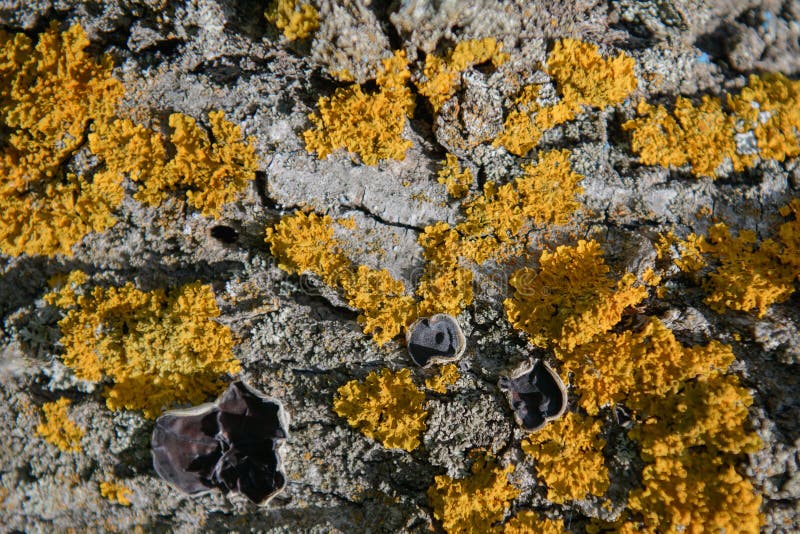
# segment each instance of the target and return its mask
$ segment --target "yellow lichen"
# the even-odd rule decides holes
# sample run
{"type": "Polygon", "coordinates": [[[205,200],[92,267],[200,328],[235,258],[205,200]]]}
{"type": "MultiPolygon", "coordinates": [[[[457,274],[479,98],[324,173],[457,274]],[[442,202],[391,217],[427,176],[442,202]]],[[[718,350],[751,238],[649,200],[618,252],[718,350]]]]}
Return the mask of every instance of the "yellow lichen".
{"type": "Polygon", "coordinates": [[[711,227],[706,236],[691,234],[684,241],[676,240],[682,256],[674,261],[682,271],[698,275],[705,267],[711,267],[703,280],[708,293],[705,302],[716,311],[723,314],[726,310],[749,311],[757,310],[758,317],[763,317],[772,304],[786,302],[795,291],[794,281],[800,276],[800,223],[797,218],[800,208],[800,201],[795,199],[781,210],[784,215],[795,214],[795,219],[779,226],[777,241],[768,238],[758,243],[754,232],[744,229],[734,238],[726,224],[719,223],[711,227]]]}
{"type": "Polygon", "coordinates": [[[506,523],[503,530],[503,534],[562,534],[568,531],[564,528],[563,520],[554,520],[547,518],[542,519],[533,511],[527,510],[519,513],[506,523]]]}
{"type": "Polygon", "coordinates": [[[444,56],[439,56],[432,54],[426,57],[423,73],[423,79],[416,83],[420,94],[428,98],[434,111],[438,111],[441,106],[452,96],[456,93],[460,85],[460,74],[472,66],[491,61],[495,67],[502,65],[508,59],[508,55],[502,52],[502,42],[498,42],[493,38],[466,40],[458,43],[450,53],[444,56]]]}
{"type": "Polygon", "coordinates": [[[99,486],[101,495],[108,500],[124,506],[129,506],[132,504],[128,497],[132,494],[131,490],[122,484],[113,480],[101,482],[99,486]]]}
{"type": "Polygon", "coordinates": [[[694,175],[714,177],[721,164],[729,159],[737,172],[753,166],[757,160],[756,154],[740,153],[737,149],[736,134],[754,136],[758,156],[765,159],[783,160],[800,154],[800,82],[790,80],[781,74],[766,74],[762,76],[752,75],[746,87],[737,95],[726,94],[725,107],[720,99],[704,95],[696,107],[688,98],[677,97],[672,115],[663,107],[641,102],[638,107],[638,117],[623,124],[624,130],[632,130],[631,141],[633,150],[639,154],[642,162],[649,165],[678,166],[690,164],[694,175]]]}
{"type": "Polygon", "coordinates": [[[382,443],[386,448],[398,448],[409,452],[417,448],[420,442],[419,436],[426,428],[425,419],[428,413],[423,409],[424,393],[415,386],[407,368],[394,373],[387,368],[379,372],[371,372],[364,381],[352,380],[338,389],[334,402],[334,411],[366,436],[382,443]]]}
{"type": "Polygon", "coordinates": [[[172,193],[185,191],[188,203],[201,211],[203,215],[218,218],[224,204],[232,201],[255,177],[257,162],[253,138],[244,140],[240,127],[225,120],[223,111],[215,111],[208,114],[213,143],[206,131],[199,127],[193,118],[177,113],[170,115],[168,124],[172,130],[169,140],[172,149],[170,151],[159,133],[125,119],[118,120],[109,125],[97,128],[89,137],[89,147],[106,165],[103,175],[120,177],[126,175],[141,185],[133,198],[150,205],[158,206],[172,193]]]}
{"type": "Polygon", "coordinates": [[[313,127],[303,133],[308,153],[316,152],[318,158],[323,159],[338,149],[344,148],[367,165],[374,165],[385,159],[403,160],[412,143],[402,137],[407,117],[411,119],[414,108],[414,98],[406,83],[410,76],[405,51],[398,51],[391,57],[384,60],[376,78],[378,88],[377,92],[364,92],[359,84],[337,89],[331,97],[321,97],[318,101],[318,112],[308,115],[313,127]]]}
{"type": "Polygon", "coordinates": [[[710,228],[707,238],[702,241],[702,251],[710,255],[719,263],[719,267],[708,274],[707,285],[709,293],[705,301],[711,308],[720,313],[724,313],[728,309],[746,311],[757,309],[759,317],[763,317],[772,304],[787,301],[795,289],[793,281],[799,273],[783,264],[780,260],[781,250],[779,244],[769,238],[756,245],[756,235],[750,231],[741,231],[737,237],[733,238],[727,226],[721,223],[710,228]]]}
{"type": "Polygon", "coordinates": [[[547,499],[557,503],[586,498],[588,494],[602,496],[609,487],[609,478],[602,451],[606,441],[599,437],[602,422],[570,412],[558,421],[552,422],[539,431],[531,434],[521,444],[523,451],[535,459],[537,476],[543,479],[548,488],[547,499]]]}
{"type": "Polygon", "coordinates": [[[644,397],[634,405],[643,422],[631,429],[630,436],[641,443],[643,459],[648,462],[643,471],[643,488],[632,493],[629,498],[630,509],[640,516],[648,532],[681,531],[694,524],[701,524],[716,531],[733,532],[758,532],[764,518],[759,514],[761,497],[755,493],[751,483],[736,472],[733,466],[740,454],[757,451],[762,445],[758,436],[744,428],[752,398],[747,391],[739,386],[734,376],[717,374],[685,383],[681,389],[665,397],[644,397]]]}
{"type": "Polygon", "coordinates": [[[0,148],[0,251],[6,254],[71,255],[73,245],[89,233],[103,231],[116,223],[112,211],[122,203],[123,193],[120,179],[97,173],[93,178],[65,172],[64,165],[85,142],[90,124],[101,124],[109,121],[124,91],[122,84],[111,76],[113,66],[109,55],[97,61],[85,50],[90,44],[81,26],[74,26],[62,33],[58,33],[58,24],[54,22],[40,36],[35,48],[27,36],[21,33],[11,35],[0,30],[0,128],[8,131],[0,148]]]}
{"type": "Polygon", "coordinates": [[[573,107],[583,106],[601,108],[618,104],[624,101],[637,87],[637,80],[634,72],[635,60],[621,52],[615,57],[606,59],[601,56],[596,45],[573,39],[564,39],[557,42],[548,57],[547,72],[554,80],[563,102],[571,103],[573,107]]]}
{"type": "Polygon", "coordinates": [[[736,150],[734,118],[723,111],[719,99],[704,95],[696,108],[689,99],[678,97],[675,104],[674,117],[662,106],[653,106],[644,102],[640,102],[637,109],[639,117],[623,123],[623,130],[633,130],[631,138],[632,149],[639,154],[641,162],[649,165],[676,166],[690,164],[694,174],[713,177],[719,166],[727,160],[731,161],[735,170],[739,171],[752,164],[752,157],[738,154],[736,150]]]}
{"type": "Polygon", "coordinates": [[[319,14],[313,5],[302,1],[294,0],[276,0],[264,15],[268,21],[277,27],[289,41],[308,38],[319,27],[319,14]]]}
{"type": "Polygon", "coordinates": [[[646,288],[636,285],[635,276],[629,273],[616,282],[608,276],[609,267],[604,262],[602,249],[597,242],[580,240],[575,247],[559,246],[555,252],[544,251],[540,259],[540,268],[538,272],[529,268],[520,269],[513,273],[509,284],[515,289],[513,296],[505,301],[506,312],[512,325],[528,333],[535,345],[549,347],[554,346],[567,351],[590,340],[597,334],[608,331],[621,319],[622,313],[627,307],[636,305],[648,296],[646,288]]]}
{"type": "Polygon", "coordinates": [[[640,330],[618,333],[606,333],[569,351],[557,350],[556,355],[563,364],[563,370],[572,374],[571,382],[580,396],[579,403],[589,414],[596,415],[600,408],[624,401],[631,396],[632,401],[650,396],[659,397],[677,390],[681,383],[697,376],[707,376],[716,371],[724,371],[734,358],[731,348],[714,341],[705,346],[686,347],[677,341],[673,333],[657,318],[650,318],[640,330]]]}
{"type": "Polygon", "coordinates": [[[761,76],[751,75],[747,86],[736,96],[728,95],[728,103],[737,120],[737,129],[742,132],[753,130],[756,138],[759,154],[762,158],[782,161],[786,158],[800,155],[800,81],[791,80],[781,73],[769,73],[761,76]]]}
{"type": "Polygon", "coordinates": [[[718,457],[704,453],[686,454],[681,458],[660,458],[645,467],[642,474],[644,489],[631,493],[628,502],[629,508],[642,516],[643,526],[633,526],[631,532],[683,532],[701,524],[705,529],[716,532],[759,533],[764,518],[760,514],[761,496],[755,493],[751,483],[718,457]]]}
{"type": "Polygon", "coordinates": [[[490,259],[498,259],[518,252],[522,243],[520,238],[535,225],[565,224],[580,205],[575,197],[584,190],[577,184],[584,178],[572,170],[569,150],[554,150],[539,154],[538,163],[523,165],[524,174],[510,183],[498,186],[493,182],[486,182],[483,194],[461,202],[466,219],[452,228],[441,222],[427,227],[418,239],[427,260],[441,266],[455,265],[460,258],[480,264],[490,259]]]}
{"type": "Polygon", "coordinates": [[[364,334],[372,334],[373,338],[377,344],[382,345],[401,333],[405,327],[416,319],[416,310],[414,298],[405,294],[405,287],[402,281],[394,279],[388,271],[372,269],[361,264],[351,275],[345,278],[342,287],[349,304],[362,311],[357,320],[362,323],[364,334]]]}
{"type": "Polygon", "coordinates": [[[462,198],[469,192],[469,187],[472,183],[474,178],[469,168],[461,170],[457,158],[453,155],[448,153],[441,169],[438,174],[438,182],[446,185],[449,196],[457,199],[462,198]]]}
{"type": "Polygon", "coordinates": [[[153,417],[177,403],[197,404],[220,391],[223,385],[219,378],[226,373],[237,373],[241,368],[232,353],[233,339],[230,329],[212,320],[220,314],[210,286],[194,283],[174,289],[169,294],[160,289],[145,293],[129,283],[122,287],[93,287],[79,294],[70,286],[51,292],[45,299],[68,312],[59,324],[62,336],[60,342],[64,347],[63,362],[72,368],[78,378],[95,381],[108,377],[114,382],[103,391],[109,409],[141,409],[146,417],[153,417]]]}
{"type": "Polygon", "coordinates": [[[416,318],[416,308],[414,298],[406,294],[403,282],[393,278],[388,271],[372,269],[366,266],[355,266],[340,249],[342,244],[334,237],[333,220],[328,216],[321,217],[313,213],[307,215],[297,211],[294,215],[284,217],[272,228],[268,228],[265,241],[270,244],[271,253],[278,261],[278,266],[290,273],[300,273],[309,272],[318,276],[328,285],[341,290],[350,305],[362,311],[359,320],[363,325],[364,333],[372,334],[376,343],[382,345],[397,335],[416,318]]]}
{"type": "Polygon", "coordinates": [[[634,71],[635,61],[623,53],[613,58],[606,59],[600,56],[598,46],[572,39],[564,39],[556,43],[548,58],[547,71],[553,80],[561,99],[557,104],[542,107],[537,101],[541,88],[537,85],[526,85],[515,100],[515,105],[506,118],[503,131],[494,142],[494,146],[502,146],[514,155],[523,156],[537,145],[544,132],[558,125],[574,119],[583,107],[604,108],[622,103],[637,87],[637,80],[634,71]]]}
{"type": "Polygon", "coordinates": [[[662,277],[656,273],[652,268],[647,268],[642,274],[642,282],[646,285],[652,287],[656,287],[661,283],[662,277]]]}
{"type": "Polygon", "coordinates": [[[431,378],[426,380],[425,384],[428,389],[443,394],[447,392],[447,386],[450,385],[455,384],[460,376],[457,366],[451,363],[441,367],[438,374],[431,378]]]}
{"type": "Polygon", "coordinates": [[[416,316],[430,316],[440,313],[445,313],[455,316],[472,303],[474,297],[472,285],[473,281],[473,274],[471,270],[455,266],[441,266],[435,263],[427,263],[415,295],[421,300],[418,301],[416,316]]]}
{"type": "Polygon", "coordinates": [[[434,517],[441,522],[446,533],[471,533],[480,534],[496,530],[496,524],[501,521],[512,500],[518,496],[520,491],[508,482],[508,475],[514,472],[513,464],[501,469],[491,457],[485,456],[478,459],[472,464],[472,475],[459,480],[443,475],[436,476],[433,484],[427,491],[429,504],[433,509],[434,517]]]}
{"type": "Polygon", "coordinates": [[[81,452],[81,447],[80,442],[85,433],[84,429],[80,427],[68,418],[67,409],[70,404],[70,400],[63,397],[57,401],[45,403],[42,407],[44,417],[44,421],[37,426],[37,433],[41,436],[49,443],[53,444],[63,451],[68,452],[81,452]]]}

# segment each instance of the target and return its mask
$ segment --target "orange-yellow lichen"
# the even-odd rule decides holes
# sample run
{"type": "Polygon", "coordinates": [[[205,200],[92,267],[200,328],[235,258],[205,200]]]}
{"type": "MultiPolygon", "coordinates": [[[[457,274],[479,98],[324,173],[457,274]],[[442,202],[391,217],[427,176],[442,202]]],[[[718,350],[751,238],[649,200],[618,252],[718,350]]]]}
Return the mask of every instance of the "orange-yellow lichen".
{"type": "Polygon", "coordinates": [[[736,472],[734,468],[718,457],[705,453],[687,454],[680,458],[659,458],[652,464],[645,466],[642,476],[644,489],[632,492],[628,500],[629,509],[642,516],[643,526],[632,525],[630,532],[676,532],[693,531],[692,527],[702,525],[704,529],[716,532],[759,533],[764,517],[759,513],[762,497],[755,493],[751,483],[736,472]]]}
{"type": "Polygon", "coordinates": [[[548,57],[547,72],[554,80],[559,93],[563,101],[570,103],[575,107],[580,106],[602,108],[622,103],[636,88],[638,83],[634,72],[635,62],[632,58],[621,52],[615,57],[606,59],[601,56],[596,45],[573,39],[563,39],[557,42],[548,57]]]}
{"type": "Polygon", "coordinates": [[[55,290],[45,297],[48,302],[69,311],[58,323],[62,334],[60,342],[64,347],[63,362],[72,368],[78,378],[95,381],[108,377],[114,382],[103,391],[109,409],[141,409],[146,417],[155,417],[165,409],[177,403],[199,404],[222,389],[221,375],[237,373],[241,367],[232,353],[233,339],[230,329],[212,320],[220,314],[210,286],[194,283],[179,287],[168,293],[160,289],[145,293],[129,283],[122,287],[94,287],[79,293],[70,285],[61,290],[55,290]]]}
{"type": "Polygon", "coordinates": [[[362,323],[364,334],[371,334],[377,344],[382,345],[401,333],[403,329],[416,319],[416,310],[414,298],[405,294],[405,287],[402,281],[394,279],[386,269],[379,270],[360,265],[348,277],[344,278],[342,286],[344,294],[351,306],[361,310],[358,320],[362,323]]]}
{"type": "Polygon", "coordinates": [[[562,520],[554,520],[547,518],[541,518],[537,513],[527,510],[519,513],[506,523],[503,530],[503,534],[563,534],[566,530],[562,520]]]}
{"type": "Polygon", "coordinates": [[[728,103],[737,120],[737,130],[743,132],[752,130],[756,138],[759,154],[762,158],[782,161],[786,158],[800,155],[800,81],[791,80],[781,73],[769,73],[759,76],[751,74],[747,86],[736,96],[728,95],[728,103]]]}
{"type": "Polygon", "coordinates": [[[474,297],[473,290],[473,274],[471,270],[456,266],[444,266],[434,263],[427,263],[415,295],[420,299],[417,305],[417,316],[430,316],[440,313],[445,313],[455,316],[472,303],[474,297]]]}
{"type": "Polygon", "coordinates": [[[622,103],[637,87],[637,80],[634,72],[635,60],[622,53],[608,60],[602,57],[597,46],[572,39],[563,39],[556,43],[548,58],[547,71],[553,80],[561,99],[557,104],[542,107],[537,101],[541,88],[537,85],[525,86],[516,99],[514,107],[507,116],[504,125],[504,131],[494,141],[494,146],[502,146],[514,155],[523,156],[537,145],[543,133],[553,127],[574,119],[583,107],[604,108],[622,103]]]}
{"type": "Polygon", "coordinates": [[[5,254],[71,255],[73,245],[89,233],[103,231],[117,222],[111,212],[122,203],[123,191],[120,179],[99,174],[92,178],[65,172],[64,165],[85,142],[90,124],[100,124],[109,121],[124,91],[122,84],[111,76],[113,66],[109,55],[97,61],[85,50],[90,44],[82,28],[77,25],[62,33],[58,33],[58,23],[54,22],[40,36],[35,48],[27,36],[21,33],[11,35],[0,30],[0,129],[8,130],[0,150],[0,249],[5,254]]]}
{"type": "Polygon", "coordinates": [[[53,444],[63,451],[68,452],[78,452],[82,451],[80,442],[85,433],[84,429],[80,427],[68,418],[67,409],[70,404],[70,400],[63,397],[57,401],[45,403],[42,407],[44,417],[44,421],[37,426],[37,433],[41,436],[49,443],[53,444]]]}
{"type": "Polygon", "coordinates": [[[643,421],[630,431],[630,436],[641,444],[643,459],[648,462],[643,471],[643,488],[632,493],[629,498],[630,509],[641,517],[647,531],[681,531],[693,524],[702,524],[717,531],[758,532],[763,519],[759,512],[761,497],[755,493],[751,483],[736,472],[733,466],[741,454],[754,452],[762,446],[758,436],[744,428],[752,398],[746,390],[738,385],[735,376],[718,374],[687,382],[678,390],[665,397],[642,397],[634,406],[643,421]]]}
{"type": "Polygon", "coordinates": [[[101,495],[108,500],[124,506],[130,506],[132,502],[128,499],[132,493],[130,489],[118,482],[113,480],[101,482],[99,486],[101,495]]]}
{"type": "Polygon", "coordinates": [[[289,41],[308,38],[319,26],[319,14],[313,5],[302,1],[294,0],[276,0],[265,13],[265,16],[269,22],[275,25],[289,41]]]}
{"type": "Polygon", "coordinates": [[[460,85],[460,73],[473,66],[491,61],[496,68],[508,60],[508,55],[502,52],[502,42],[498,42],[493,38],[466,40],[458,43],[450,53],[444,56],[439,56],[432,54],[426,57],[423,73],[423,79],[417,82],[419,93],[429,99],[435,112],[452,96],[456,93],[460,85]]]}
{"type": "Polygon", "coordinates": [[[563,364],[563,370],[572,374],[571,383],[580,396],[579,403],[591,416],[597,414],[600,408],[624,401],[630,397],[632,401],[650,396],[659,397],[677,390],[681,383],[697,376],[707,376],[716,371],[724,371],[735,358],[729,346],[713,341],[706,346],[684,347],[658,318],[649,318],[641,330],[618,333],[608,332],[569,351],[557,350],[555,355],[563,364]]]}
{"type": "Polygon", "coordinates": [[[603,258],[603,251],[597,242],[580,240],[575,247],[559,246],[555,252],[543,251],[538,272],[526,267],[513,273],[510,282],[515,291],[512,297],[504,301],[510,323],[529,334],[534,344],[547,347],[553,346],[569,351],[578,345],[589,341],[596,335],[610,330],[620,319],[624,310],[641,302],[647,295],[646,288],[636,285],[635,276],[629,273],[616,282],[608,276],[609,269],[603,258]]]}
{"type": "Polygon", "coordinates": [[[541,430],[529,435],[521,444],[523,451],[535,459],[537,475],[544,481],[548,489],[547,495],[549,500],[557,503],[586,498],[588,494],[602,496],[609,487],[608,471],[601,451],[607,442],[598,436],[602,425],[601,421],[570,412],[560,419],[547,425],[541,430]]]}
{"type": "Polygon", "coordinates": [[[379,372],[371,372],[364,381],[352,380],[338,389],[334,402],[334,411],[366,436],[382,443],[386,448],[398,448],[409,452],[417,448],[420,442],[419,436],[426,428],[425,419],[428,413],[422,408],[425,396],[413,383],[408,368],[395,372],[385,368],[379,372]]]}
{"type": "Polygon", "coordinates": [[[725,107],[720,99],[704,95],[697,107],[687,98],[677,97],[672,115],[663,107],[641,102],[638,107],[638,117],[623,124],[624,130],[632,130],[631,141],[633,150],[639,154],[642,162],[649,165],[676,166],[690,164],[694,174],[713,177],[721,164],[729,159],[737,172],[752,166],[757,162],[756,154],[745,154],[737,151],[736,135],[754,135],[757,154],[761,158],[783,160],[800,154],[800,82],[790,80],[781,74],[766,74],[761,76],[752,75],[746,87],[737,95],[726,94],[725,107]]]}
{"type": "Polygon", "coordinates": [[[355,266],[341,250],[341,243],[334,237],[333,220],[328,216],[319,217],[316,213],[305,214],[299,211],[292,215],[284,217],[272,228],[267,229],[266,242],[270,244],[271,252],[282,269],[290,273],[300,273],[309,272],[321,278],[324,283],[342,291],[349,304],[362,312],[359,318],[365,333],[372,334],[376,343],[382,345],[397,335],[416,318],[416,308],[414,298],[406,294],[403,282],[393,278],[387,270],[378,270],[363,266],[355,266]]]}
{"type": "Polygon", "coordinates": [[[584,190],[577,184],[584,178],[572,170],[569,150],[554,150],[539,154],[538,163],[523,165],[524,174],[510,183],[498,186],[493,182],[486,182],[483,194],[462,202],[465,220],[451,228],[443,222],[428,226],[420,237],[419,242],[425,252],[425,259],[441,266],[456,264],[460,258],[480,264],[490,259],[498,259],[518,252],[522,244],[520,238],[531,229],[533,225],[565,224],[580,205],[575,197],[584,190]]]}
{"type": "Polygon", "coordinates": [[[739,171],[752,164],[753,157],[737,154],[735,138],[734,117],[724,112],[719,99],[704,95],[699,105],[695,107],[689,99],[679,96],[675,104],[674,117],[668,113],[663,106],[653,106],[643,101],[637,107],[638,117],[622,124],[624,130],[633,130],[631,138],[632,149],[639,155],[642,162],[649,165],[678,166],[690,164],[695,175],[714,177],[717,169],[726,160],[730,160],[735,170],[739,171]]]}
{"type": "Polygon", "coordinates": [[[366,165],[374,165],[385,159],[403,160],[412,142],[402,137],[407,118],[411,118],[414,110],[414,98],[406,83],[410,76],[405,51],[398,51],[391,57],[383,60],[376,79],[378,90],[374,92],[364,92],[359,84],[337,89],[331,97],[321,97],[318,101],[318,112],[308,115],[313,127],[303,132],[308,153],[316,152],[318,158],[323,159],[338,149],[344,148],[366,165]]]}
{"type": "Polygon", "coordinates": [[[441,522],[446,533],[483,533],[495,531],[497,523],[501,521],[512,500],[518,496],[520,491],[508,482],[508,475],[514,472],[513,464],[501,469],[491,457],[485,456],[477,459],[473,464],[471,476],[457,480],[445,475],[436,476],[433,484],[427,491],[429,504],[433,509],[434,517],[441,522]]]}
{"type": "Polygon", "coordinates": [[[780,257],[781,262],[796,273],[798,281],[800,281],[800,199],[793,199],[787,205],[780,208],[779,212],[783,217],[793,216],[793,220],[785,223],[780,226],[778,232],[778,240],[783,248],[780,257]]]}
{"type": "Polygon", "coordinates": [[[702,251],[711,256],[720,266],[708,274],[707,284],[708,294],[705,301],[711,308],[720,313],[724,313],[728,309],[746,311],[757,309],[759,317],[763,317],[772,304],[786,301],[795,290],[794,281],[798,272],[780,262],[781,252],[780,245],[769,238],[756,245],[755,232],[743,230],[734,239],[726,225],[720,223],[710,228],[707,237],[702,242],[702,251]]]}
{"type": "Polygon", "coordinates": [[[725,223],[719,223],[711,227],[706,236],[691,234],[683,241],[675,239],[682,256],[673,261],[681,270],[697,275],[707,267],[711,267],[703,281],[708,293],[705,302],[716,311],[723,314],[726,310],[748,311],[757,310],[758,317],[763,317],[772,304],[784,302],[795,292],[795,281],[800,275],[800,223],[797,218],[800,208],[800,202],[796,199],[780,210],[785,216],[794,213],[795,218],[781,225],[778,230],[777,240],[768,239],[758,242],[755,233],[749,230],[743,230],[734,238],[725,223]]]}
{"type": "Polygon", "coordinates": [[[172,130],[169,140],[171,147],[169,151],[161,134],[125,119],[118,120],[109,125],[97,128],[89,137],[89,147],[106,165],[103,175],[116,176],[127,175],[141,186],[133,198],[150,205],[160,205],[172,192],[185,191],[188,203],[201,211],[203,215],[218,218],[224,204],[232,201],[255,177],[257,162],[253,138],[244,140],[240,127],[225,120],[223,111],[212,111],[208,115],[213,143],[206,131],[199,127],[193,118],[177,113],[170,115],[168,124],[172,130]]]}
{"type": "Polygon", "coordinates": [[[447,386],[455,384],[460,376],[457,366],[451,363],[441,367],[438,374],[431,378],[425,381],[425,385],[429,390],[443,394],[447,392],[447,386]]]}
{"type": "Polygon", "coordinates": [[[453,155],[448,153],[441,169],[438,174],[438,182],[446,185],[449,196],[457,199],[462,198],[469,192],[469,188],[473,181],[473,175],[469,168],[462,170],[459,165],[457,158],[453,155]]]}

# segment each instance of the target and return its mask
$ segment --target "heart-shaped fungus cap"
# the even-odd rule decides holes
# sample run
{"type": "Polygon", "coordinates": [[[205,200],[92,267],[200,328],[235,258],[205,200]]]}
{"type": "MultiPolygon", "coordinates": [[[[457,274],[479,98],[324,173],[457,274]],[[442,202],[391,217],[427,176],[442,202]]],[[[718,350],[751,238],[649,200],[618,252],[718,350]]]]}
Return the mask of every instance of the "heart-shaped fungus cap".
{"type": "Polygon", "coordinates": [[[288,436],[288,416],[279,401],[269,398],[241,381],[233,382],[217,401],[185,410],[168,411],[157,419],[151,442],[154,468],[159,475],[179,490],[192,495],[206,492],[214,488],[241,493],[256,504],[264,505],[286,485],[285,477],[281,469],[278,447],[288,436]]]}
{"type": "Polygon", "coordinates": [[[418,365],[424,367],[434,363],[445,363],[458,359],[464,352],[466,345],[466,339],[456,319],[448,314],[437,314],[427,318],[420,318],[409,327],[406,334],[408,351],[413,361],[418,365]]]}
{"type": "Polygon", "coordinates": [[[513,411],[517,422],[525,431],[533,431],[541,429],[547,422],[559,418],[564,412],[567,405],[567,391],[562,381],[556,372],[541,360],[536,359],[525,363],[510,376],[501,378],[498,385],[506,393],[508,401],[513,411]]]}

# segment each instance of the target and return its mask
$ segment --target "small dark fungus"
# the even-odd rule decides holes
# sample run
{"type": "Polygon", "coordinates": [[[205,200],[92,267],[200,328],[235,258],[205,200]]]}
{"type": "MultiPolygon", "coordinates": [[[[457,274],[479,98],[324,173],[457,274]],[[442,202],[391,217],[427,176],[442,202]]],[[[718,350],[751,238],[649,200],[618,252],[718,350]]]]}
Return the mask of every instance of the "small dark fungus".
{"type": "Polygon", "coordinates": [[[227,492],[238,492],[257,504],[264,505],[285,486],[285,477],[282,471],[278,449],[282,441],[288,437],[288,416],[279,401],[269,398],[241,381],[232,383],[223,395],[214,403],[209,403],[189,409],[168,411],[157,419],[151,442],[154,468],[159,475],[175,487],[193,496],[217,488],[227,492]]]}
{"type": "Polygon", "coordinates": [[[406,334],[408,351],[413,361],[418,365],[424,367],[434,363],[445,363],[458,359],[464,352],[466,345],[466,339],[456,319],[448,314],[437,314],[427,318],[420,318],[409,327],[406,334]]]}
{"type": "Polygon", "coordinates": [[[549,421],[559,418],[565,411],[567,404],[567,391],[562,381],[556,372],[545,363],[539,359],[526,362],[509,377],[500,377],[499,388],[505,392],[517,422],[524,430],[529,431],[539,430],[549,421]]]}

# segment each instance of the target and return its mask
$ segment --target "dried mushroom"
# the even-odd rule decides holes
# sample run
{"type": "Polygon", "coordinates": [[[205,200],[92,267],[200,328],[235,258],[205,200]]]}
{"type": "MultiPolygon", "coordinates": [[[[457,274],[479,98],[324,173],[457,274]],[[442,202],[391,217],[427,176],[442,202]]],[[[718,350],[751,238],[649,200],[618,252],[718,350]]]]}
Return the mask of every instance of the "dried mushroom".
{"type": "Polygon", "coordinates": [[[407,330],[407,343],[408,351],[413,361],[418,365],[424,367],[434,363],[446,363],[458,359],[464,352],[466,345],[466,339],[456,319],[448,314],[437,314],[427,318],[421,318],[414,322],[407,330]]]}
{"type": "Polygon", "coordinates": [[[509,377],[501,377],[499,384],[500,389],[506,392],[507,398],[512,409],[517,422],[525,431],[533,431],[541,429],[547,422],[559,418],[565,411],[567,404],[567,391],[562,381],[556,372],[545,363],[539,359],[526,362],[509,377]]]}
{"type": "Polygon", "coordinates": [[[151,442],[154,468],[158,474],[173,486],[190,495],[203,493],[215,488],[228,492],[239,492],[258,505],[264,505],[286,485],[285,476],[281,469],[278,447],[288,436],[288,416],[279,401],[270,398],[240,381],[235,381],[217,401],[189,409],[169,411],[157,419],[151,442]]]}

